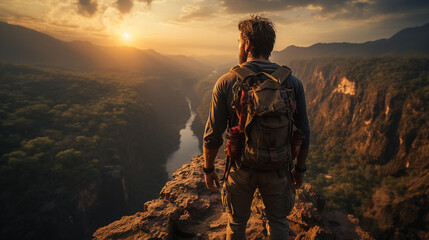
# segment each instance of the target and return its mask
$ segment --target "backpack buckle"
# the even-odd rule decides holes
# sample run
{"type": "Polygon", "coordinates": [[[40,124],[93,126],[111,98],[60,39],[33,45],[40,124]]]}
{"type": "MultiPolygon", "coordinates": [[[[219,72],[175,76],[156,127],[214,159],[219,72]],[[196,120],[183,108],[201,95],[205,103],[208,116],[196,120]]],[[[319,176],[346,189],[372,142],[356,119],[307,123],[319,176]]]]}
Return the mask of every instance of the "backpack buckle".
{"type": "Polygon", "coordinates": [[[287,91],[283,89],[280,91],[281,96],[283,99],[287,99],[288,95],[287,91]]]}

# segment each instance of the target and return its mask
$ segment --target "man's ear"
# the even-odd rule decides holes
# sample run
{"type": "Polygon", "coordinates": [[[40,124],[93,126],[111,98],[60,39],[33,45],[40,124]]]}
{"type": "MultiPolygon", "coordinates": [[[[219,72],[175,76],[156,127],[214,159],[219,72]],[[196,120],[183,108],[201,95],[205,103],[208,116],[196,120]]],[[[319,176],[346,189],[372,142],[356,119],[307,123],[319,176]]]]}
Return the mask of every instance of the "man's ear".
{"type": "Polygon", "coordinates": [[[244,49],[246,53],[250,51],[250,47],[251,48],[249,39],[246,39],[244,43],[244,49]]]}

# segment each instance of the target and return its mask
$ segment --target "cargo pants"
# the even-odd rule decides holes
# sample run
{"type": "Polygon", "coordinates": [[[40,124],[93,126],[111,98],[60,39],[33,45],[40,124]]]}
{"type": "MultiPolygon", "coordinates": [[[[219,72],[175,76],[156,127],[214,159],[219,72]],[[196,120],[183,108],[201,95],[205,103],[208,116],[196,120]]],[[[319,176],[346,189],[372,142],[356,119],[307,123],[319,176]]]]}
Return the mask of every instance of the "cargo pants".
{"type": "Polygon", "coordinates": [[[258,172],[247,169],[231,169],[228,178],[224,181],[222,191],[222,203],[228,215],[228,221],[226,235],[226,240],[240,240],[245,239],[245,235],[247,222],[250,216],[251,209],[251,205],[256,188],[258,188],[265,206],[265,212],[268,220],[267,229],[268,236],[270,240],[284,240],[289,239],[289,225],[286,218],[292,210],[295,203],[295,191],[292,186],[290,173],[286,170],[284,174],[279,174],[275,171],[267,172],[258,172]]]}

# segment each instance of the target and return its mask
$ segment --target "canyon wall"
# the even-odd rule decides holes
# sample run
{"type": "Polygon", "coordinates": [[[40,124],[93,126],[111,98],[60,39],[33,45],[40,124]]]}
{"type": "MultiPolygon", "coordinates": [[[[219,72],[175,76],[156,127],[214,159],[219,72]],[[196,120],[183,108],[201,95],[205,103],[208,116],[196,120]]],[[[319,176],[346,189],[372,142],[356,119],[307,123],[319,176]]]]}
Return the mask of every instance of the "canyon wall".
{"type": "MultiPolygon", "coordinates": [[[[294,61],[289,65],[296,76],[302,80],[306,93],[307,107],[311,131],[311,138],[307,172],[305,178],[311,185],[325,197],[327,209],[340,210],[355,214],[361,218],[375,234],[377,238],[385,239],[390,238],[399,239],[410,236],[414,239],[425,239],[428,227],[428,199],[427,187],[424,183],[416,186],[410,183],[424,182],[429,164],[429,115],[427,107],[429,100],[429,57],[378,57],[374,58],[340,59],[336,58],[294,61]],[[400,206],[414,211],[399,211],[400,206]],[[400,201],[395,196],[401,196],[400,201]],[[393,212],[387,209],[397,209],[393,212]]],[[[195,90],[201,98],[198,110],[199,121],[193,125],[201,137],[208,114],[212,88],[220,73],[210,78],[206,79],[197,85],[195,90]]]]}
{"type": "Polygon", "coordinates": [[[309,174],[309,180],[332,201],[331,207],[342,208],[359,214],[379,239],[423,239],[427,237],[428,195],[428,186],[424,183],[428,173],[429,142],[428,109],[429,59],[425,57],[417,58],[386,58],[350,60],[341,59],[331,60],[296,61],[291,66],[302,80],[306,90],[309,115],[312,131],[312,153],[309,157],[309,167],[314,163],[315,167],[309,174]]]}

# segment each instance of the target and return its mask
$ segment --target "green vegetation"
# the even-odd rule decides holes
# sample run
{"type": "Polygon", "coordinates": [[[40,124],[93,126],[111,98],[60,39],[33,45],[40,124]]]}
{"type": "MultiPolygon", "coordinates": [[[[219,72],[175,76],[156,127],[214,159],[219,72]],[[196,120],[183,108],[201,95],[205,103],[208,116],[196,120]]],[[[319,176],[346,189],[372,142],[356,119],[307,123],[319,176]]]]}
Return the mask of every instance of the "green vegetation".
{"type": "Polygon", "coordinates": [[[310,147],[311,151],[309,153],[307,163],[309,168],[305,176],[305,180],[310,183],[323,195],[326,202],[326,209],[344,210],[350,213],[359,214],[362,210],[364,201],[368,199],[372,194],[375,188],[380,186],[381,172],[380,167],[376,165],[366,164],[364,160],[357,154],[351,154],[345,149],[339,146],[329,149],[311,144],[310,147]]]}
{"type": "Polygon", "coordinates": [[[70,227],[69,216],[73,217],[75,222],[84,221],[79,212],[94,206],[90,203],[86,204],[84,199],[93,196],[98,205],[107,207],[94,214],[96,220],[89,218],[89,230],[84,234],[91,234],[95,227],[105,224],[119,217],[142,209],[144,202],[156,196],[167,179],[167,174],[163,166],[168,155],[177,147],[179,138],[178,133],[182,119],[185,123],[187,106],[184,98],[178,98],[178,90],[167,86],[169,83],[160,79],[140,79],[136,76],[122,74],[80,73],[66,72],[9,64],[0,64],[0,174],[1,192],[0,203],[8,208],[1,217],[0,235],[10,238],[31,239],[41,237],[46,227],[54,232],[62,225],[73,233],[63,229],[60,234],[79,234],[87,227],[76,228],[70,227]],[[120,166],[126,186],[127,196],[122,192],[113,192],[112,186],[103,186],[105,177],[109,172],[109,166],[120,166]],[[153,86],[166,92],[169,97],[162,103],[148,101],[143,92],[153,90],[153,86]],[[101,189],[108,189],[111,195],[122,195],[122,202],[105,199],[101,189]],[[157,110],[172,114],[181,113],[181,115],[165,119],[156,115],[157,110]],[[54,220],[44,220],[43,215],[49,215],[50,206],[55,206],[54,220]],[[98,189],[95,193],[90,193],[94,186],[98,189]],[[158,106],[170,106],[160,110],[158,106]],[[126,208],[122,212],[117,210],[126,208]]]}

